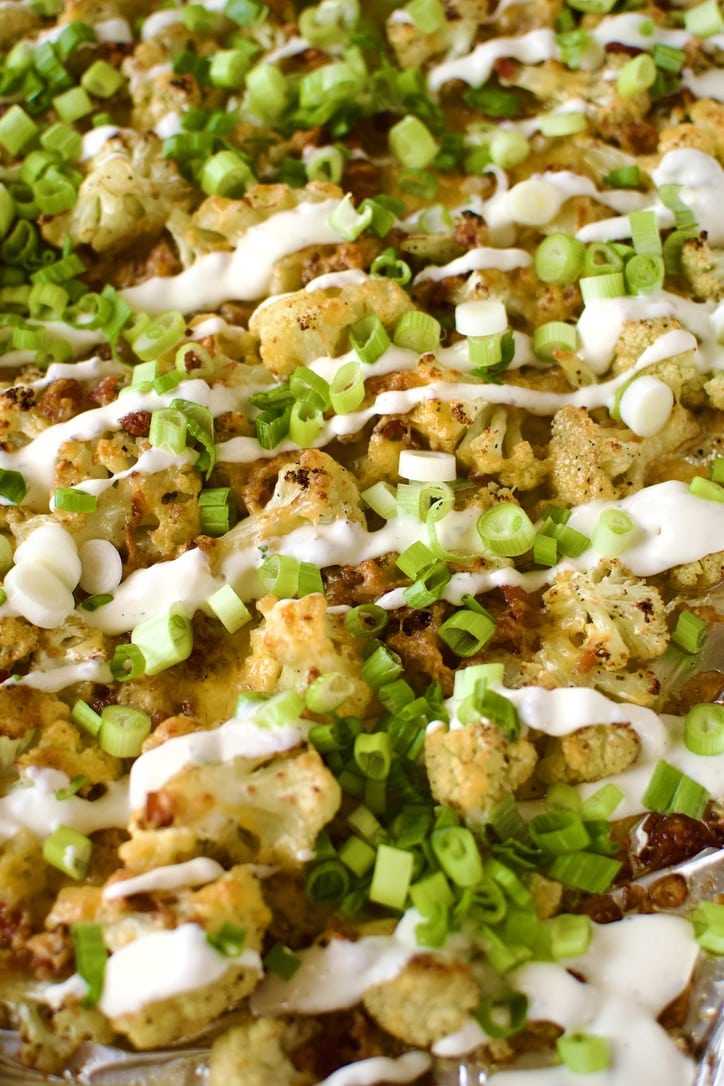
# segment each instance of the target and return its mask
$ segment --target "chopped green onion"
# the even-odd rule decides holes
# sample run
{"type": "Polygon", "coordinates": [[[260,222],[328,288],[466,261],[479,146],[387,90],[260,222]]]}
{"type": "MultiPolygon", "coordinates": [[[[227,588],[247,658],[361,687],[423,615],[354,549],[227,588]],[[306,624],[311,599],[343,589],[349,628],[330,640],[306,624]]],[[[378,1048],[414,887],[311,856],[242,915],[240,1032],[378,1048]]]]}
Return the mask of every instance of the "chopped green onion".
{"type": "Polygon", "coordinates": [[[288,726],[297,722],[304,708],[304,699],[297,691],[290,689],[281,692],[261,703],[254,713],[253,720],[260,727],[272,729],[288,726]]]}
{"type": "Polygon", "coordinates": [[[556,1039],[556,1047],[561,1060],[568,1069],[578,1074],[586,1074],[604,1070],[610,1066],[611,1060],[609,1042],[605,1037],[588,1033],[575,1032],[566,1034],[556,1039]]]}
{"type": "Polygon", "coordinates": [[[692,707],[686,715],[684,722],[684,742],[688,750],[695,754],[703,756],[712,756],[724,753],[724,705],[717,703],[712,704],[700,704],[692,707]]]}
{"type": "Polygon", "coordinates": [[[350,609],[345,615],[345,624],[350,633],[356,638],[374,636],[383,631],[388,623],[388,614],[383,608],[375,604],[362,604],[350,609]]]}
{"type": "Polygon", "coordinates": [[[390,247],[379,254],[371,264],[370,273],[373,277],[390,279],[404,287],[412,278],[412,272],[409,266],[405,261],[398,257],[394,248],[390,247]]]}
{"type": "Polygon", "coordinates": [[[475,886],[483,877],[483,866],[477,844],[471,831],[463,827],[452,826],[435,829],[430,837],[430,843],[436,858],[444,872],[456,885],[464,888],[475,886]]]}
{"type": "Polygon", "coordinates": [[[694,476],[689,484],[689,491],[696,496],[708,500],[720,502],[724,502],[724,486],[714,482],[701,476],[694,476]]]}
{"type": "Polygon", "coordinates": [[[151,618],[136,626],[131,635],[131,641],[141,649],[146,661],[146,674],[150,676],[187,659],[193,649],[193,633],[190,619],[183,604],[175,604],[165,613],[151,618]]]}
{"type": "Polygon", "coordinates": [[[81,86],[76,86],[53,98],[53,105],[61,121],[69,124],[79,120],[93,112],[94,106],[86,90],[81,86]]]}
{"type": "Polygon", "coordinates": [[[327,381],[312,370],[305,366],[298,366],[290,376],[289,389],[296,401],[305,403],[322,412],[326,411],[330,405],[330,387],[327,381]]]}
{"type": "Polygon", "coordinates": [[[557,855],[548,869],[548,876],[569,887],[589,893],[605,893],[622,866],[620,862],[599,854],[582,851],[557,855]]]}
{"type": "Polygon", "coordinates": [[[331,182],[337,184],[341,182],[344,170],[345,160],[345,155],[339,147],[333,146],[318,149],[305,161],[304,165],[307,181],[318,181],[331,182]]]}
{"type": "Polygon", "coordinates": [[[380,481],[362,491],[361,496],[368,507],[383,519],[388,520],[396,516],[397,510],[396,492],[390,484],[384,481],[380,481]]]}
{"type": "Polygon", "coordinates": [[[331,712],[338,708],[355,690],[355,683],[350,677],[338,672],[328,672],[314,680],[305,692],[304,699],[306,707],[313,713],[322,714],[331,712]]]}
{"type": "Polygon", "coordinates": [[[380,642],[365,659],[361,669],[361,677],[375,691],[387,683],[397,678],[402,673],[402,664],[399,656],[380,642]]]}
{"type": "MultiPolygon", "coordinates": [[[[171,310],[160,314],[152,321],[146,322],[137,335],[130,339],[131,345],[135,354],[143,361],[149,361],[160,357],[169,350],[176,346],[184,334],[186,327],[186,320],[178,310],[171,310]]],[[[126,338],[130,338],[130,333],[126,332],[126,338]]]]}
{"type": "Polygon", "coordinates": [[[351,194],[347,194],[339,204],[328,217],[328,225],[339,234],[346,241],[354,241],[369,227],[373,220],[373,210],[369,205],[359,212],[353,207],[351,194]]]}
{"type": "Polygon", "coordinates": [[[391,760],[391,743],[389,734],[385,732],[369,733],[362,732],[355,738],[354,747],[354,756],[355,762],[361,772],[366,778],[374,780],[384,780],[388,776],[391,760]]]}
{"type": "Polygon", "coordinates": [[[56,868],[73,879],[78,880],[84,879],[89,873],[92,851],[92,843],[88,837],[69,826],[60,825],[44,840],[42,851],[43,857],[46,863],[56,868]]]}
{"type": "Polygon", "coordinates": [[[376,363],[390,346],[390,339],[379,317],[373,315],[368,317],[363,317],[354,324],[350,330],[350,340],[360,361],[369,365],[376,363]]]}
{"type": "Polygon", "coordinates": [[[493,137],[489,145],[489,152],[493,164],[504,169],[509,169],[523,162],[531,152],[530,143],[523,133],[516,130],[501,129],[493,137]]]}
{"type": "Polygon", "coordinates": [[[138,678],[145,673],[146,663],[145,658],[138,646],[130,643],[124,643],[116,647],[110,663],[111,674],[115,681],[121,682],[138,678]]]}
{"type": "Polygon", "coordinates": [[[711,901],[702,901],[691,914],[691,919],[697,941],[702,948],[712,954],[719,955],[724,954],[724,904],[711,901]]]}
{"type": "Polygon", "coordinates": [[[206,942],[225,957],[234,958],[240,956],[243,952],[247,933],[245,929],[226,921],[216,932],[206,932],[206,942]]]}
{"type": "Polygon", "coordinates": [[[55,798],[59,801],[63,801],[72,797],[78,793],[84,787],[88,784],[88,779],[84,774],[79,774],[70,780],[67,785],[55,791],[55,798]]]}
{"type": "Polygon", "coordinates": [[[537,277],[545,282],[568,284],[577,280],[581,274],[586,247],[580,240],[560,232],[549,234],[539,245],[534,256],[534,267],[537,277]]]}
{"type": "Polygon", "coordinates": [[[710,795],[704,787],[662,759],[657,764],[642,799],[643,807],[662,813],[680,812],[694,818],[702,818],[710,795]]]}
{"type": "Polygon", "coordinates": [[[582,802],[580,811],[583,820],[609,819],[624,797],[623,791],[611,781],[602,786],[582,802]]]}
{"type": "Polygon", "coordinates": [[[234,492],[228,487],[222,488],[211,488],[202,490],[198,499],[201,531],[205,534],[214,537],[222,536],[232,528],[237,520],[238,512],[234,492]]]}
{"type": "Polygon", "coordinates": [[[149,433],[149,442],[153,447],[167,450],[177,455],[183,453],[187,446],[187,418],[179,409],[167,408],[159,408],[152,412],[149,433]]]}
{"type": "Polygon", "coordinates": [[[414,855],[410,852],[382,844],[378,847],[369,895],[371,901],[396,910],[403,910],[414,868],[414,855]]]}
{"type": "Polygon", "coordinates": [[[603,557],[608,558],[618,557],[629,549],[636,535],[637,529],[633,518],[624,510],[613,508],[608,508],[601,513],[593,532],[591,540],[593,548],[603,557]]]}
{"type": "Polygon", "coordinates": [[[560,808],[537,816],[529,823],[529,830],[534,842],[544,851],[555,854],[569,853],[584,849],[590,844],[590,837],[580,817],[575,810],[560,808]]]}
{"type": "Polygon", "coordinates": [[[358,878],[362,878],[374,865],[376,858],[376,849],[357,837],[349,837],[339,849],[338,854],[339,858],[358,878]]]}
{"type": "Polygon", "coordinates": [[[491,640],[495,631],[495,622],[489,615],[485,615],[466,610],[461,610],[452,615],[442,623],[438,630],[439,637],[456,655],[465,658],[475,655],[483,649],[491,640]]]}
{"type": "Polygon", "coordinates": [[[413,609],[421,609],[426,607],[441,598],[447,585],[451,578],[451,572],[441,560],[435,560],[430,566],[420,572],[413,584],[403,589],[403,596],[408,606],[413,609]]]}
{"type": "Polygon", "coordinates": [[[473,1014],[488,1036],[495,1038],[506,1038],[519,1032],[525,1025],[528,1008],[528,999],[523,993],[511,990],[506,990],[495,994],[486,996],[475,1010],[473,1014]]]}
{"type": "Polygon", "coordinates": [[[71,712],[71,719],[91,735],[96,736],[100,730],[101,722],[101,716],[96,712],[85,701],[79,700],[74,703],[71,712]]]}
{"type": "Polygon", "coordinates": [[[114,95],[124,83],[124,76],[109,63],[101,59],[94,62],[82,75],[80,81],[81,86],[92,95],[103,98],[108,98],[114,95]]]}
{"type": "Polygon", "coordinates": [[[683,610],[678,616],[676,626],[672,634],[672,641],[687,653],[694,654],[702,648],[707,630],[707,623],[688,610],[683,610]]]}
{"type": "Polygon", "coordinates": [[[524,509],[512,502],[500,502],[489,509],[478,518],[476,527],[484,547],[495,555],[511,557],[522,555],[532,547],[536,532],[524,509]]]}
{"type": "Polygon", "coordinates": [[[233,199],[241,198],[256,181],[249,165],[240,154],[229,150],[221,150],[204,162],[199,178],[200,186],[205,194],[211,196],[217,195],[233,199]]]}
{"type": "Polygon", "coordinates": [[[350,890],[350,876],[347,868],[337,859],[328,859],[313,866],[307,873],[305,885],[307,897],[312,905],[324,907],[334,907],[338,905],[350,890]]]}
{"type": "Polygon", "coordinates": [[[533,559],[535,564],[547,567],[552,567],[557,563],[558,557],[558,545],[555,537],[542,534],[538,532],[535,537],[533,544],[533,559]]]}
{"type": "Polygon", "coordinates": [[[398,319],[393,332],[393,341],[398,346],[415,351],[419,354],[434,352],[440,344],[441,327],[438,321],[429,314],[416,310],[412,310],[405,313],[398,319]]]}
{"type": "Polygon", "coordinates": [[[603,179],[606,184],[615,188],[635,188],[640,184],[641,176],[641,172],[638,165],[626,165],[611,170],[603,179]]]}
{"type": "Polygon", "coordinates": [[[297,400],[292,406],[289,417],[289,428],[288,435],[290,440],[300,448],[311,448],[324,426],[324,418],[322,412],[311,403],[297,400]]]}
{"type": "Polygon", "coordinates": [[[388,136],[389,146],[392,153],[405,168],[423,169],[431,163],[438,153],[439,146],[424,123],[415,116],[409,114],[390,128],[388,136]]]}
{"type": "Polygon", "coordinates": [[[301,966],[301,959],[288,947],[282,943],[276,942],[263,958],[263,963],[267,972],[280,977],[284,980],[290,980],[301,966]]]}
{"type": "Polygon", "coordinates": [[[629,60],[619,71],[616,83],[617,92],[622,97],[632,97],[645,91],[653,85],[656,79],[656,65],[650,54],[642,53],[629,60]]]}
{"type": "Polygon", "coordinates": [[[551,363],[555,362],[557,352],[576,351],[578,344],[578,333],[575,327],[564,322],[556,321],[550,321],[536,328],[533,335],[532,346],[534,354],[543,361],[551,363]]]}
{"type": "Polygon", "coordinates": [[[100,748],[112,756],[122,758],[137,757],[141,752],[143,742],[151,732],[151,719],[146,713],[124,705],[111,705],[104,708],[101,714],[101,724],[98,736],[100,748]]]}
{"type": "Polygon", "coordinates": [[[713,461],[711,467],[711,479],[716,483],[720,484],[724,483],[724,456],[716,456],[713,461]]]}
{"type": "Polygon", "coordinates": [[[624,273],[625,284],[629,293],[636,295],[646,294],[658,290],[663,286],[665,274],[665,267],[663,257],[657,254],[641,253],[635,255],[628,260],[625,266],[624,273]]]}
{"type": "Polygon", "coordinates": [[[21,473],[12,469],[0,469],[0,498],[4,499],[11,504],[18,505],[21,503],[27,492],[27,485],[24,478],[21,473]]]}
{"type": "Polygon", "coordinates": [[[359,361],[352,361],[343,364],[336,372],[330,385],[330,399],[333,410],[338,414],[347,414],[355,410],[363,402],[365,394],[364,381],[359,361]]]}
{"type": "Polygon", "coordinates": [[[587,121],[585,113],[578,111],[560,111],[553,113],[541,114],[538,118],[538,126],[542,135],[548,138],[565,137],[583,131],[587,128],[587,121]]]}
{"type": "Polygon", "coordinates": [[[13,104],[0,118],[0,145],[13,157],[17,157],[22,150],[36,135],[38,131],[38,126],[19,105],[13,104]]]}
{"type": "Polygon", "coordinates": [[[705,1],[685,10],[684,15],[684,25],[688,33],[695,37],[706,38],[719,34],[724,30],[724,20],[717,0],[703,0],[705,1]]]}
{"type": "Polygon", "coordinates": [[[60,511],[79,513],[94,513],[97,506],[97,495],[72,487],[64,488],[56,488],[53,495],[53,508],[60,511]]]}
{"type": "Polygon", "coordinates": [[[624,276],[622,272],[611,272],[609,273],[592,275],[579,279],[579,286],[585,303],[596,300],[625,296],[625,289],[624,276]]]}
{"type": "Polygon", "coordinates": [[[297,595],[298,588],[300,561],[290,556],[275,554],[264,559],[258,570],[258,576],[264,590],[280,598],[292,598],[297,595]]]}
{"type": "Polygon", "coordinates": [[[633,245],[637,254],[661,254],[662,248],[661,240],[655,211],[650,210],[629,212],[629,223],[633,245]]]}
{"type": "Polygon", "coordinates": [[[621,271],[624,266],[622,257],[611,244],[603,242],[593,242],[587,246],[584,256],[583,267],[584,276],[606,275],[610,273],[621,271]]]}
{"type": "Polygon", "coordinates": [[[229,633],[235,633],[250,621],[252,616],[245,604],[229,584],[223,586],[207,598],[207,605],[229,633]]]}
{"type": "Polygon", "coordinates": [[[102,995],[108,953],[105,945],[102,926],[93,922],[75,922],[70,925],[70,935],[75,957],[75,970],[88,986],[88,991],[81,1004],[86,1009],[96,1006],[102,995]]]}

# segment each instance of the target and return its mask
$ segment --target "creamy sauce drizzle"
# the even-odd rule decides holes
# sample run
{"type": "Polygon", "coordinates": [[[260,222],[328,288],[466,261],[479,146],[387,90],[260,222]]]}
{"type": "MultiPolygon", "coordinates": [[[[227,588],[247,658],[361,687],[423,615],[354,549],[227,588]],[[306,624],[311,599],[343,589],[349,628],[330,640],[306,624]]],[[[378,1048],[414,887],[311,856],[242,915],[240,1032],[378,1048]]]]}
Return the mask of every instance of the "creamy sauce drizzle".
{"type": "Polygon", "coordinates": [[[141,874],[110,883],[103,888],[103,900],[118,900],[140,893],[170,890],[201,885],[214,881],[224,875],[224,868],[216,861],[207,857],[198,857],[188,861],[154,869],[141,874]]]}
{"type": "Polygon", "coordinates": [[[99,1004],[100,1008],[110,1019],[136,1013],[147,1005],[205,987],[219,980],[229,969],[241,967],[261,972],[261,960],[255,951],[245,951],[241,956],[228,958],[218,952],[207,942],[204,930],[196,924],[187,923],[171,931],[161,931],[142,936],[113,953],[107,962],[103,991],[99,1004]]]}

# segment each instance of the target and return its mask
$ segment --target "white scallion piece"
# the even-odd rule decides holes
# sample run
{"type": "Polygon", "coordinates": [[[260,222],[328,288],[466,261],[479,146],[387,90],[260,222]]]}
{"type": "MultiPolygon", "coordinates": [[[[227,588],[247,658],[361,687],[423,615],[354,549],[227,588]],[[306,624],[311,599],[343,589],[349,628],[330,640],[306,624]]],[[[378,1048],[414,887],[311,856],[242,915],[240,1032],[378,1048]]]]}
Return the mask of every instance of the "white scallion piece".
{"type": "Polygon", "coordinates": [[[565,197],[556,187],[545,181],[532,178],[519,182],[510,189],[506,198],[506,210],[513,221],[522,225],[541,226],[548,224],[558,214],[565,197]]]}
{"type": "Polygon", "coordinates": [[[619,413],[622,420],[634,433],[641,437],[649,437],[658,433],[666,424],[671,414],[674,403],[674,396],[669,386],[662,381],[650,375],[643,375],[633,381],[623,392],[619,405],[619,413]]]}
{"type": "Polygon", "coordinates": [[[120,584],[122,577],[122,559],[117,549],[110,541],[102,539],[90,539],[81,545],[79,552],[82,570],[79,583],[81,588],[90,594],[103,594],[112,592],[120,584]]]}
{"type": "Polygon", "coordinates": [[[10,604],[28,621],[43,629],[52,629],[62,624],[74,609],[75,603],[72,593],[65,583],[47,566],[29,561],[23,561],[12,568],[4,578],[4,587],[10,604]]]}
{"type": "Polygon", "coordinates": [[[400,454],[399,459],[398,472],[401,477],[411,481],[428,482],[447,482],[454,481],[457,476],[456,460],[454,454],[435,451],[413,450],[403,450],[400,454]]]}
{"type": "Polygon", "coordinates": [[[49,522],[41,525],[31,533],[27,539],[15,549],[15,563],[23,565],[28,563],[32,566],[42,566],[49,570],[71,591],[77,586],[81,575],[81,563],[76,545],[72,537],[60,524],[49,522]]]}
{"type": "Polygon", "coordinates": [[[455,309],[455,320],[457,332],[462,335],[477,337],[499,334],[505,331],[508,325],[507,313],[503,303],[493,299],[473,300],[458,304],[455,309]]]}

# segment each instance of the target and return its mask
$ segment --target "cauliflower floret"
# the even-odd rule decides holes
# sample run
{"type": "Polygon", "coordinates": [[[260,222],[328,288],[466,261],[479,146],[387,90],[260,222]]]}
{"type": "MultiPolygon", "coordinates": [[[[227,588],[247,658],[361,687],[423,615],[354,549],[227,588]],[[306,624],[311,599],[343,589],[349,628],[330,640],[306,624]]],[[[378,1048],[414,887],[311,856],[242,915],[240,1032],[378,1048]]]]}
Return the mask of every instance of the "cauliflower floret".
{"type": "Polygon", "coordinates": [[[259,337],[261,358],[270,371],[278,376],[288,376],[299,364],[307,364],[322,355],[334,356],[347,348],[347,331],[357,320],[375,313],[384,325],[390,325],[413,306],[406,292],[395,282],[383,279],[370,279],[359,285],[327,290],[300,290],[257,308],[249,322],[249,330],[259,337]]]}
{"type": "Polygon", "coordinates": [[[613,480],[625,473],[635,461],[638,453],[638,443],[626,427],[601,427],[589,416],[585,408],[579,408],[569,405],[557,412],[553,420],[551,440],[549,445],[550,477],[555,494],[561,501],[571,506],[598,499],[611,500],[618,495],[618,489],[613,480]]]}
{"type": "Polygon", "coordinates": [[[696,589],[705,591],[724,581],[724,549],[706,556],[701,559],[675,567],[668,574],[670,580],[676,591],[696,589]]]}
{"type": "Polygon", "coordinates": [[[448,731],[441,727],[428,732],[425,738],[425,763],[432,793],[438,803],[446,804],[465,814],[471,822],[480,821],[483,815],[528,779],[533,771],[537,758],[535,749],[530,741],[525,738],[510,742],[498,727],[482,721],[448,731]]]}
{"type": "Polygon", "coordinates": [[[281,467],[272,496],[266,504],[263,511],[240,522],[219,541],[214,553],[216,560],[222,561],[235,551],[258,544],[271,537],[280,537],[309,524],[330,524],[336,520],[344,520],[360,524],[366,523],[355,477],[326,453],[315,449],[309,449],[281,467]]]}
{"type": "Polygon", "coordinates": [[[364,716],[372,697],[371,689],[359,676],[362,660],[359,639],[353,638],[346,627],[343,616],[329,614],[325,598],[316,592],[299,600],[278,600],[274,597],[265,597],[256,604],[266,620],[250,634],[252,651],[245,661],[242,673],[242,685],[256,691],[272,693],[295,688],[301,694],[320,675],[337,672],[352,682],[352,692],[338,708],[339,714],[364,716]],[[309,646],[314,644],[314,653],[310,655],[309,646]]]}
{"type": "Polygon", "coordinates": [[[23,37],[33,31],[38,24],[38,17],[32,9],[16,2],[16,0],[4,0],[0,5],[0,47],[4,49],[16,43],[23,37]]]}
{"type": "Polygon", "coordinates": [[[24,619],[9,616],[0,620],[0,669],[9,672],[13,671],[13,666],[18,662],[31,655],[37,647],[39,636],[38,628],[33,626],[24,619]]]}
{"type": "Polygon", "coordinates": [[[472,425],[467,431],[457,450],[458,458],[476,475],[495,475],[502,485],[520,490],[530,490],[541,484],[548,471],[547,460],[537,458],[530,443],[522,438],[521,427],[521,413],[514,408],[486,404],[481,407],[472,425]]]}
{"type": "Polygon", "coordinates": [[[420,954],[413,958],[393,980],[370,987],[364,994],[363,1003],[367,1011],[383,1029],[406,1043],[427,1048],[436,1041],[462,1028],[470,1013],[480,1002],[481,994],[468,963],[441,960],[433,956],[420,954]]]}
{"type": "Polygon", "coordinates": [[[682,269],[690,284],[695,297],[702,300],[720,300],[724,294],[724,250],[712,249],[705,238],[698,237],[687,240],[682,251],[682,269]]]}
{"type": "Polygon", "coordinates": [[[223,1033],[213,1044],[209,1060],[209,1086],[268,1086],[272,1083],[288,1086],[310,1086],[315,1078],[307,1072],[297,1071],[288,1058],[288,1051],[297,1039],[298,1028],[282,1018],[265,1018],[257,1020],[249,1019],[223,1033]]]}
{"type": "Polygon", "coordinates": [[[664,652],[669,641],[664,602],[656,589],[629,574],[618,559],[602,563],[589,572],[565,570],[558,573],[552,586],[543,595],[544,611],[551,621],[551,637],[544,639],[548,646],[562,636],[578,649],[583,660],[613,670],[625,668],[629,661],[654,659],[664,652]]]}
{"type": "Polygon", "coordinates": [[[24,903],[33,904],[45,889],[48,870],[42,859],[41,843],[28,829],[23,829],[0,846],[0,903],[12,910],[24,903]]]}
{"type": "Polygon", "coordinates": [[[26,753],[18,756],[17,765],[24,768],[33,766],[61,771],[71,779],[81,775],[88,779],[83,791],[96,784],[105,784],[120,777],[122,770],[122,761],[105,753],[89,735],[67,720],[57,719],[48,725],[44,726],[38,742],[26,753]]]}
{"type": "Polygon", "coordinates": [[[59,247],[68,235],[75,246],[89,244],[97,253],[128,246],[135,241],[159,234],[173,206],[185,207],[190,201],[192,189],[181,177],[173,161],[163,157],[161,140],[151,135],[143,137],[126,131],[109,140],[89,164],[89,171],[80,186],[77,201],[70,211],[47,219],[41,226],[46,240],[59,247]]]}
{"type": "MultiPolygon", "coordinates": [[[[179,772],[153,798],[168,812],[164,828],[185,827],[215,855],[239,863],[250,862],[274,864],[293,869],[312,854],[318,833],[334,816],[340,804],[341,792],[338,784],[314,749],[303,749],[270,760],[239,758],[219,764],[195,765],[179,772]]],[[[134,836],[137,828],[146,829],[144,818],[150,814],[147,806],[145,816],[138,818],[131,826],[134,836]]],[[[133,852],[125,849],[124,858],[133,852]]]]}
{"type": "Polygon", "coordinates": [[[561,738],[550,738],[546,745],[545,753],[538,766],[536,775],[544,782],[551,783],[561,781],[573,784],[599,780],[622,772],[637,759],[640,749],[640,740],[635,730],[628,724],[592,725],[581,728],[561,738]]]}

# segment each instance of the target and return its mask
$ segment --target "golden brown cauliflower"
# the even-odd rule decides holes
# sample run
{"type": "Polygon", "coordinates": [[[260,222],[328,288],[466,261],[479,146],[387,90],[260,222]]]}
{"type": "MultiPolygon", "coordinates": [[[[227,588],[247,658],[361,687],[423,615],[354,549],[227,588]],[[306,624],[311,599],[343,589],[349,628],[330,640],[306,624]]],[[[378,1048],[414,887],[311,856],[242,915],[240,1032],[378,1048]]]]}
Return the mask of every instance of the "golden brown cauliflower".
{"type": "Polygon", "coordinates": [[[499,727],[481,721],[448,731],[443,728],[437,728],[428,732],[425,738],[425,763],[432,793],[437,802],[448,805],[465,814],[471,822],[481,821],[483,814],[529,779],[538,757],[530,740],[523,738],[513,742],[506,739],[499,727]]]}
{"type": "Polygon", "coordinates": [[[287,1086],[311,1086],[315,1077],[307,1072],[296,1070],[288,1057],[289,1048],[297,1041],[296,1034],[300,1032],[299,1027],[282,1018],[265,1018],[261,1019],[248,1019],[221,1034],[213,1043],[209,1060],[209,1086],[268,1086],[272,1083],[287,1086]]]}
{"type": "Polygon", "coordinates": [[[249,325],[250,331],[259,337],[261,358],[269,370],[277,376],[288,376],[299,364],[306,364],[323,355],[335,356],[348,348],[348,330],[358,319],[375,313],[384,325],[392,326],[401,314],[413,308],[407,293],[395,282],[384,279],[370,279],[361,284],[350,287],[297,291],[259,307],[252,316],[249,325]]]}
{"type": "Polygon", "coordinates": [[[683,272],[690,284],[694,295],[697,299],[720,301],[724,293],[724,252],[711,248],[707,240],[701,237],[696,237],[688,240],[684,245],[681,256],[683,272]]]}
{"type": "MultiPolygon", "coordinates": [[[[271,760],[240,758],[219,764],[194,765],[178,773],[156,794],[168,815],[161,833],[180,827],[190,830],[206,851],[220,858],[239,863],[249,862],[275,864],[294,868],[311,855],[318,833],[334,816],[339,806],[341,794],[338,784],[314,749],[301,749],[271,760]]],[[[141,829],[147,829],[142,820],[137,823],[141,829]]]]}
{"type": "Polygon", "coordinates": [[[431,955],[420,954],[414,957],[394,979],[368,988],[363,995],[363,1004],[370,1015],[389,1033],[408,1044],[425,1047],[462,1028],[470,1013],[480,1002],[481,992],[468,964],[458,961],[445,961],[431,955]]]}
{"type": "Polygon", "coordinates": [[[623,475],[636,460],[639,444],[626,427],[605,427],[598,424],[589,416],[585,408],[568,405],[557,412],[553,420],[549,454],[551,485],[558,499],[570,506],[593,500],[611,500],[618,496],[618,488],[613,480],[623,475]]]}
{"type": "Polygon", "coordinates": [[[547,783],[562,781],[573,784],[598,780],[622,772],[637,759],[640,749],[640,740],[635,730],[628,724],[601,725],[582,727],[561,738],[551,738],[547,741],[544,754],[537,767],[536,776],[547,783]]]}
{"type": "Polygon", "coordinates": [[[173,161],[163,157],[161,141],[153,135],[141,136],[125,131],[107,142],[102,149],[90,162],[88,171],[79,188],[77,202],[70,211],[47,219],[42,226],[44,238],[59,247],[68,235],[75,245],[89,244],[97,253],[126,246],[140,239],[151,238],[160,233],[172,208],[186,206],[190,200],[192,189],[181,177],[173,161]]]}
{"type": "Polygon", "coordinates": [[[256,604],[265,621],[250,634],[252,652],[245,660],[241,676],[243,688],[269,693],[294,689],[303,694],[310,684],[321,675],[338,672],[353,683],[352,693],[338,708],[339,714],[363,716],[372,698],[372,692],[359,674],[362,663],[359,639],[353,638],[347,629],[343,616],[329,614],[326,599],[318,592],[298,600],[278,600],[274,597],[265,597],[256,604]],[[310,654],[310,645],[314,645],[314,652],[310,654]]]}
{"type": "Polygon", "coordinates": [[[466,432],[457,450],[458,459],[475,475],[493,475],[505,486],[520,490],[530,490],[540,485],[548,471],[547,460],[537,458],[529,441],[523,439],[521,431],[522,414],[518,409],[486,404],[481,406],[472,425],[466,432]]]}

